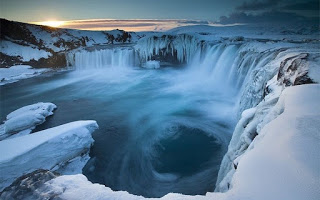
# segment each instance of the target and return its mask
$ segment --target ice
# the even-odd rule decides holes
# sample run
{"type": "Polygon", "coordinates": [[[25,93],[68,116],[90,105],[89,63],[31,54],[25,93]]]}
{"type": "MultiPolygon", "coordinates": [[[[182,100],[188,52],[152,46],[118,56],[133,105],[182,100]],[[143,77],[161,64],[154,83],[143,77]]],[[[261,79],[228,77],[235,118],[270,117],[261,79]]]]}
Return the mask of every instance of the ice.
{"type": "Polygon", "coordinates": [[[1,176],[0,177],[0,191],[5,187],[12,183],[15,179],[25,174],[33,171],[37,169],[53,169],[55,166],[81,155],[82,153],[87,152],[93,142],[91,133],[98,128],[97,122],[89,120],[87,121],[79,121],[73,122],[31,134],[11,139],[0,141],[0,152],[2,152],[0,159],[1,176]]]}
{"type": "Polygon", "coordinates": [[[31,67],[32,66],[24,65],[16,65],[9,68],[0,68],[0,85],[4,85],[10,83],[18,81],[22,79],[24,79],[36,76],[41,74],[42,73],[50,71],[50,69],[43,69],[45,68],[40,69],[36,69],[31,67]]]}
{"type": "Polygon", "coordinates": [[[170,55],[174,56],[176,52],[176,57],[178,61],[182,63],[185,62],[190,62],[193,56],[199,48],[199,42],[196,37],[190,35],[186,35],[182,34],[183,35],[175,35],[177,36],[169,35],[165,35],[161,36],[153,35],[145,37],[139,40],[135,48],[135,49],[139,51],[140,59],[147,61],[151,59],[155,55],[164,55],[162,56],[170,55]]]}
{"type": "Polygon", "coordinates": [[[51,53],[38,48],[34,46],[25,46],[14,43],[10,41],[5,40],[1,40],[0,44],[1,48],[1,53],[3,53],[10,56],[18,56],[21,61],[27,61],[34,60],[38,61],[41,58],[47,58],[53,55],[51,53]]]}
{"type": "Polygon", "coordinates": [[[142,65],[143,68],[152,69],[156,69],[160,68],[160,61],[153,60],[149,60],[151,61],[148,61],[142,65]]]}
{"type": "Polygon", "coordinates": [[[262,129],[256,140],[249,146],[250,150],[242,157],[240,161],[232,182],[235,191],[251,191],[249,195],[253,199],[318,199],[320,195],[319,187],[320,181],[320,174],[319,170],[320,166],[319,157],[320,148],[319,144],[320,140],[319,130],[320,108],[318,105],[320,100],[320,85],[306,85],[287,88],[282,94],[278,103],[272,110],[265,119],[269,121],[262,129]]]}
{"type": "Polygon", "coordinates": [[[4,127],[2,132],[0,132],[0,139],[3,139],[13,134],[24,135],[30,133],[36,126],[45,122],[46,117],[53,115],[53,110],[57,107],[55,104],[51,103],[44,103],[41,102],[34,104],[23,107],[16,110],[8,114],[4,123],[3,126],[4,127]]]}

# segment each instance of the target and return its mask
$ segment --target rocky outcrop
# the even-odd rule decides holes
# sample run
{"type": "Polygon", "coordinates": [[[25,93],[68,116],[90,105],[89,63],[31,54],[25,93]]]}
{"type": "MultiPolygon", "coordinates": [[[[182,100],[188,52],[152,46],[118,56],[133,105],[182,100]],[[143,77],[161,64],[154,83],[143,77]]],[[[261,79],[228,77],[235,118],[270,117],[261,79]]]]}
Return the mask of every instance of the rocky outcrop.
{"type": "Polygon", "coordinates": [[[45,198],[45,197],[49,199],[49,197],[54,198],[48,194],[44,196],[44,194],[37,192],[37,188],[38,189],[44,186],[44,183],[50,180],[59,176],[59,174],[54,172],[49,171],[49,170],[40,169],[38,170],[37,170],[22,176],[17,179],[9,186],[4,189],[0,194],[0,199],[41,199],[45,198]]]}

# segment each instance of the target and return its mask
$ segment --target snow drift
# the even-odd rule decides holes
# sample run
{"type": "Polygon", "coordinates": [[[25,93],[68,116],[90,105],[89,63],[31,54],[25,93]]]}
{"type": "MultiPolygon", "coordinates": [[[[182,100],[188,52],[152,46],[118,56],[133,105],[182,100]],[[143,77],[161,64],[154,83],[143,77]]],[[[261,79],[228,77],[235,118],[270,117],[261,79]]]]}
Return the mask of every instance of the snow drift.
{"type": "MultiPolygon", "coordinates": [[[[0,141],[0,152],[7,152],[1,156],[0,161],[1,174],[0,181],[0,190],[2,190],[16,179],[24,174],[31,172],[37,169],[52,169],[58,164],[69,160],[87,152],[93,142],[91,135],[92,132],[98,128],[96,121],[76,121],[56,127],[41,131],[28,135],[6,140],[0,141]]],[[[13,113],[11,117],[17,113],[13,113]]]]}
{"type": "Polygon", "coordinates": [[[3,125],[1,125],[3,130],[1,130],[0,135],[0,139],[4,139],[4,138],[14,134],[20,135],[25,134],[29,134],[36,126],[45,122],[46,117],[53,115],[53,110],[57,108],[56,104],[50,103],[45,103],[39,102],[41,103],[38,103],[22,107],[12,112],[7,115],[6,120],[3,125]]]}

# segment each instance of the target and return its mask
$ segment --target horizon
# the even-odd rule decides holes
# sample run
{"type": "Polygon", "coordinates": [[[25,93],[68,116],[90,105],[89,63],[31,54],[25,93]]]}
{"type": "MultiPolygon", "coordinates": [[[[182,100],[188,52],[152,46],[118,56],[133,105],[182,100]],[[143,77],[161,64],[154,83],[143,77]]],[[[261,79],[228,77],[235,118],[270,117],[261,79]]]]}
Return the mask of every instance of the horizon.
{"type": "Polygon", "coordinates": [[[94,0],[89,2],[83,1],[77,3],[73,0],[66,2],[59,0],[52,2],[36,0],[31,0],[27,2],[22,2],[18,0],[2,0],[0,8],[0,17],[5,19],[27,23],[63,28],[77,29],[82,30],[97,30],[102,31],[118,29],[129,31],[165,31],[182,26],[198,25],[219,26],[238,24],[267,23],[272,24],[290,24],[310,22],[319,23],[319,1],[312,0],[308,1],[298,0],[282,0],[278,1],[272,0],[243,0],[235,2],[228,0],[221,3],[217,0],[200,0],[196,2],[189,0],[185,1],[179,0],[170,3],[166,0],[159,2],[143,0],[130,1],[128,0],[94,0]]]}

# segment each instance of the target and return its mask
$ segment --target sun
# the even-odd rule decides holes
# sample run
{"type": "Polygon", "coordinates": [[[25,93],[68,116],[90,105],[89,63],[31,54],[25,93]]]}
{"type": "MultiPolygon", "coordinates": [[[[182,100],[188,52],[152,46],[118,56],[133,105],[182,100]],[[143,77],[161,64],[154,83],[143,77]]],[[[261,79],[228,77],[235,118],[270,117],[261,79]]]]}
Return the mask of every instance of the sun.
{"type": "Polygon", "coordinates": [[[63,25],[64,23],[64,21],[41,21],[43,22],[38,22],[35,24],[42,25],[53,27],[59,27],[63,25]]]}

